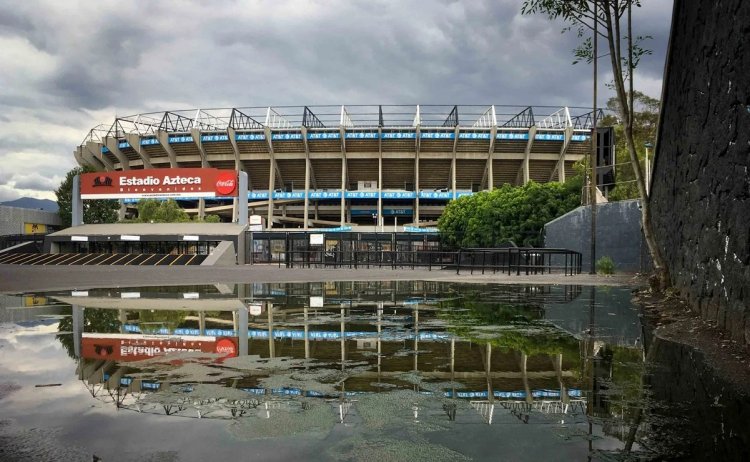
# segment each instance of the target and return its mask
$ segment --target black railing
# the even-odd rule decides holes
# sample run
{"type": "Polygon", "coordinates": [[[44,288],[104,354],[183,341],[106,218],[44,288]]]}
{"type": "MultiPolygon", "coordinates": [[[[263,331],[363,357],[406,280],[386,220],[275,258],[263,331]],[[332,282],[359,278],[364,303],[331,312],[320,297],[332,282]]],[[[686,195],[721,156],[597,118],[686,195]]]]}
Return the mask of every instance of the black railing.
{"type": "Polygon", "coordinates": [[[430,270],[434,267],[438,269],[452,266],[455,262],[455,252],[428,251],[422,250],[401,251],[385,250],[355,250],[291,250],[286,253],[284,259],[278,262],[279,267],[284,266],[288,268],[300,267],[305,268],[347,268],[351,269],[368,268],[426,268],[430,270]]]}
{"type": "Polygon", "coordinates": [[[332,250],[326,251],[322,249],[288,250],[278,262],[278,267],[296,268],[348,268],[352,269],[367,268],[398,268],[455,269],[457,275],[463,271],[487,273],[503,273],[521,275],[561,273],[567,276],[581,273],[582,266],[581,253],[565,249],[528,248],[507,247],[509,248],[463,249],[457,251],[403,250],[332,250]]]}
{"type": "Polygon", "coordinates": [[[20,234],[4,235],[0,236],[0,250],[4,249],[26,242],[36,242],[40,245],[44,242],[44,238],[48,233],[38,233],[36,234],[20,234]]]}
{"type": "Polygon", "coordinates": [[[519,275],[542,274],[549,274],[561,272],[565,275],[580,274],[582,269],[582,253],[566,249],[505,247],[507,248],[478,248],[462,249],[457,251],[456,264],[457,275],[462,269],[469,270],[472,275],[476,269],[483,274],[488,271],[519,275]]]}

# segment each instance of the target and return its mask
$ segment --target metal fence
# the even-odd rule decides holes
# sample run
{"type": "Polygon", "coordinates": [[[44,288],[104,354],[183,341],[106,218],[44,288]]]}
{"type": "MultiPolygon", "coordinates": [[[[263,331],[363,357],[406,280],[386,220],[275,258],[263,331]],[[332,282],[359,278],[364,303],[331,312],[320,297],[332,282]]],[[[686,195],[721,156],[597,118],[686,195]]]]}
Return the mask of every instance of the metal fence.
{"type": "Polygon", "coordinates": [[[280,267],[295,268],[395,268],[455,269],[458,275],[462,272],[503,273],[521,275],[555,273],[569,275],[580,274],[582,266],[581,253],[572,250],[553,248],[522,248],[511,245],[493,248],[467,248],[456,250],[444,248],[438,234],[347,232],[343,233],[267,232],[249,232],[246,239],[248,264],[276,264],[280,267]]]}
{"type": "Polygon", "coordinates": [[[501,273],[520,275],[561,273],[567,275],[581,274],[581,253],[564,249],[526,248],[509,247],[489,249],[463,249],[456,251],[441,251],[419,250],[404,251],[380,250],[288,250],[284,259],[278,261],[278,267],[296,268],[391,268],[455,269],[457,275],[462,272],[501,273]]]}
{"type": "MultiPolygon", "coordinates": [[[[37,234],[20,234],[4,235],[0,236],[0,250],[12,247],[25,242],[35,242],[37,249],[41,249],[46,233],[39,233],[37,234]]],[[[26,249],[27,250],[18,250],[23,252],[27,252],[30,250],[26,249]]]]}
{"type": "Polygon", "coordinates": [[[456,252],[456,270],[458,275],[462,269],[469,270],[472,275],[475,270],[484,274],[488,271],[519,275],[562,273],[567,276],[581,273],[582,265],[581,253],[567,249],[547,248],[532,248],[506,247],[504,248],[479,248],[461,249],[456,252]]]}

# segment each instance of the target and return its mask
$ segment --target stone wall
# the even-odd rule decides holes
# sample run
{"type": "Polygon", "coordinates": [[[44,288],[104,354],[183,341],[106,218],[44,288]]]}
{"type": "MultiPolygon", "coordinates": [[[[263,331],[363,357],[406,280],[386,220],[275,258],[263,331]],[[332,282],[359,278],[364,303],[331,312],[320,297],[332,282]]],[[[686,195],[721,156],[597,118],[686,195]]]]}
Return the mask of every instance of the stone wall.
{"type": "MultiPolygon", "coordinates": [[[[648,272],[651,268],[641,230],[641,211],[637,199],[600,204],[597,207],[596,259],[608,255],[615,262],[615,272],[648,272]]],[[[590,268],[590,245],[591,215],[589,206],[582,206],[550,222],[545,225],[545,248],[563,248],[582,252],[583,272],[588,272],[590,268]]]]}
{"type": "Polygon", "coordinates": [[[24,223],[32,223],[50,225],[60,229],[62,223],[58,214],[54,212],[7,206],[0,206],[0,235],[20,234],[24,234],[24,223]]]}
{"type": "Polygon", "coordinates": [[[750,171],[750,35],[750,3],[746,0],[675,0],[669,52],[666,65],[662,109],[656,152],[651,199],[656,237],[670,267],[673,285],[707,319],[715,321],[723,328],[731,332],[734,339],[750,343],[750,171]]]}

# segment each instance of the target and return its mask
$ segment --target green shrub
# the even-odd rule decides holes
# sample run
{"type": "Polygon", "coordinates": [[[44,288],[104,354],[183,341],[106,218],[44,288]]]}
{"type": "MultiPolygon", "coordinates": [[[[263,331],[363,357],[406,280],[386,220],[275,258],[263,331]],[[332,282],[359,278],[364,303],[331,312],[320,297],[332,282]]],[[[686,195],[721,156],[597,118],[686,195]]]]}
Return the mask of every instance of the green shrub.
{"type": "Polygon", "coordinates": [[[596,269],[598,274],[610,275],[614,273],[615,266],[613,260],[608,256],[604,256],[597,260],[596,265],[596,269]]]}

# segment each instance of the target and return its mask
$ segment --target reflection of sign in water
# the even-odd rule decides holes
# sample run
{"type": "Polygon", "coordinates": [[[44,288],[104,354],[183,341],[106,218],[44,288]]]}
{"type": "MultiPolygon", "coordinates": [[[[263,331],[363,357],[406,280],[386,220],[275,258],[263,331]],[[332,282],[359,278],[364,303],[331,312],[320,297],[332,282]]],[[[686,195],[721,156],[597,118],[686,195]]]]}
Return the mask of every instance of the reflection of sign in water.
{"type": "Polygon", "coordinates": [[[249,305],[249,314],[253,316],[257,316],[262,314],[263,310],[263,305],[260,303],[253,303],[249,305]]]}
{"type": "Polygon", "coordinates": [[[23,307],[42,306],[48,304],[48,300],[46,297],[29,295],[23,297],[23,307]]]}
{"type": "Polygon", "coordinates": [[[133,334],[115,334],[83,333],[81,354],[83,358],[128,361],[134,361],[152,358],[175,352],[190,352],[217,353],[226,357],[237,356],[238,348],[237,339],[228,337],[197,336],[187,338],[172,336],[157,337],[133,334]]]}

